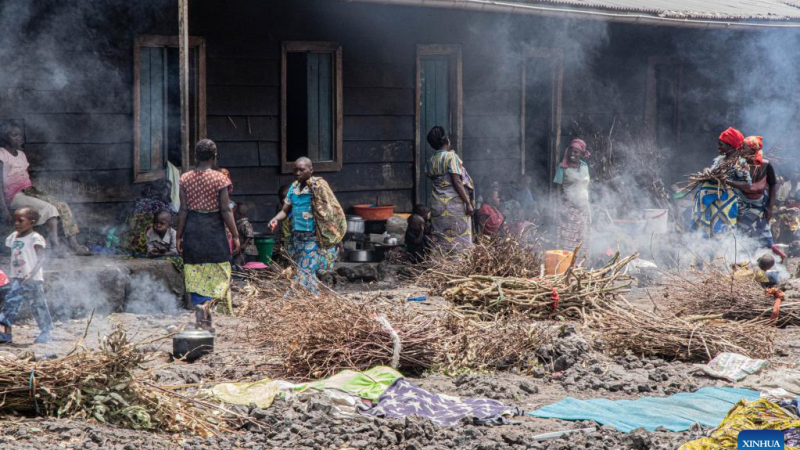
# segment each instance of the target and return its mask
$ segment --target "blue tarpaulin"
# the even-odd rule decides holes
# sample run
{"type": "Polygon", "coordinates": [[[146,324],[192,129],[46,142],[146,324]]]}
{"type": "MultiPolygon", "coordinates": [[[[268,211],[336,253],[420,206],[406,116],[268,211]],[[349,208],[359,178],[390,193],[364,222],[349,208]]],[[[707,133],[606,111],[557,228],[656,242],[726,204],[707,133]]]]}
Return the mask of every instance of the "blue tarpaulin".
{"type": "Polygon", "coordinates": [[[527,413],[528,415],[545,418],[555,418],[567,420],[591,420],[603,425],[610,425],[623,432],[629,432],[640,427],[652,431],[661,426],[672,431],[686,431],[694,422],[706,426],[717,426],[736,403],[743,399],[750,401],[760,399],[760,393],[754,390],[724,387],[706,387],[692,393],[681,393],[666,397],[642,397],[635,400],[610,400],[602,399],[580,400],[570,397],[558,402],[527,413]]]}

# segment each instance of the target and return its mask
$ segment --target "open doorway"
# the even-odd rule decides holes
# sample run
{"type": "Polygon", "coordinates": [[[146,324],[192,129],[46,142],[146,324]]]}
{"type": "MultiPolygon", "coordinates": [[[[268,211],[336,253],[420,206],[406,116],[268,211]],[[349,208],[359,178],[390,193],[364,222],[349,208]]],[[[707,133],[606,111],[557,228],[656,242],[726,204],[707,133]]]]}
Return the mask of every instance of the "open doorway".
{"type": "Polygon", "coordinates": [[[553,197],[549,195],[553,186],[552,181],[554,177],[561,137],[561,109],[563,78],[563,57],[560,49],[528,49],[524,55],[522,64],[521,115],[521,156],[523,173],[531,178],[533,191],[540,197],[553,197]]]}

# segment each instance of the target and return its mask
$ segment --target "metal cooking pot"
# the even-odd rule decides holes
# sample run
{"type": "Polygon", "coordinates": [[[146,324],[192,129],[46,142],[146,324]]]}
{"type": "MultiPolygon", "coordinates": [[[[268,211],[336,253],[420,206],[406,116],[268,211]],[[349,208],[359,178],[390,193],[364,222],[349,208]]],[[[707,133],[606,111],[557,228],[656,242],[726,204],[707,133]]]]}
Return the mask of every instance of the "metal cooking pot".
{"type": "Polygon", "coordinates": [[[214,335],[205,330],[184,330],[173,337],[173,356],[176,360],[185,358],[186,361],[191,362],[205,355],[212,353],[214,348],[214,335]]]}
{"type": "Polygon", "coordinates": [[[364,250],[350,250],[348,256],[349,262],[371,262],[373,258],[372,251],[364,250]]]}
{"type": "Polygon", "coordinates": [[[351,216],[347,216],[347,233],[354,233],[363,234],[365,231],[365,223],[364,219],[359,216],[349,215],[351,216]]]}

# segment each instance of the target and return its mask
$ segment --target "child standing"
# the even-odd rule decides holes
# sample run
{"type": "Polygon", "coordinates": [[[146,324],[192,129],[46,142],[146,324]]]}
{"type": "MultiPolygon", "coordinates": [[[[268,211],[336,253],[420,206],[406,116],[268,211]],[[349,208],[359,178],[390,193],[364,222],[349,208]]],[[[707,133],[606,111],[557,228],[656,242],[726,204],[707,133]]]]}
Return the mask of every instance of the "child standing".
{"type": "Polygon", "coordinates": [[[172,223],[172,213],[167,210],[162,210],[154,213],[152,227],[146,232],[147,258],[155,258],[165,256],[177,256],[176,239],[176,231],[171,227],[172,223]]]}
{"type": "Polygon", "coordinates": [[[235,256],[237,265],[242,266],[249,262],[257,261],[258,251],[254,242],[254,230],[252,225],[249,221],[248,215],[250,208],[250,204],[238,204],[234,211],[234,216],[236,221],[236,225],[241,241],[241,245],[239,254],[235,256]]]}
{"type": "Polygon", "coordinates": [[[12,248],[11,261],[11,288],[0,312],[0,343],[12,343],[12,325],[24,300],[30,304],[34,317],[41,331],[34,343],[47,343],[50,337],[49,333],[54,327],[49,309],[44,296],[43,279],[43,265],[45,261],[45,240],[41,235],[33,230],[33,226],[39,221],[39,212],[31,207],[23,207],[16,210],[14,214],[14,231],[6,240],[6,246],[12,248]]]}

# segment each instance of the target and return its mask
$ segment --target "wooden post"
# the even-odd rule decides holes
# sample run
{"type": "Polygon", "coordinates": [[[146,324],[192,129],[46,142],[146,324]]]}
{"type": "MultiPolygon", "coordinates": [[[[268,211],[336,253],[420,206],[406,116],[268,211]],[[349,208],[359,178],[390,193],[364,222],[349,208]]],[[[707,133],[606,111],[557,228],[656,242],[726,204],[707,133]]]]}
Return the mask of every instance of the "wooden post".
{"type": "Polygon", "coordinates": [[[189,100],[189,43],[188,0],[178,0],[179,4],[179,59],[180,93],[181,123],[181,140],[182,168],[184,172],[188,171],[190,167],[190,158],[189,125],[190,121],[189,100]]]}

